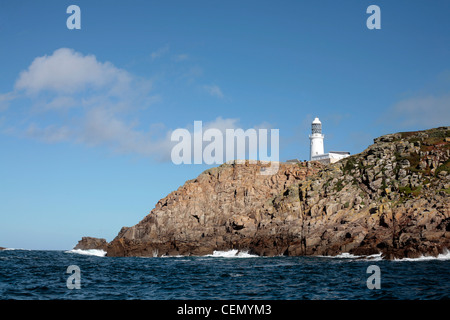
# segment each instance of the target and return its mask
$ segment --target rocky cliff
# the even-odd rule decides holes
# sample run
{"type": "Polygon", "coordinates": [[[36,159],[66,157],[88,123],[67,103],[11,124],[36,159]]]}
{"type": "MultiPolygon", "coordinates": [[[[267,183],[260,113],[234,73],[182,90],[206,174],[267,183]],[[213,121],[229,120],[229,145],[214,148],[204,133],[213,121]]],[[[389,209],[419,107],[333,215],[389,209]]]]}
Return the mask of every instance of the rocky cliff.
{"type": "Polygon", "coordinates": [[[282,230],[289,230],[292,221],[296,219],[290,212],[277,219],[269,212],[273,206],[271,200],[292,186],[319,172],[322,167],[319,163],[281,164],[277,173],[269,176],[260,174],[260,170],[266,167],[261,164],[247,164],[227,164],[205,171],[195,179],[188,181],[176,191],[159,201],[156,206],[141,222],[130,228],[123,228],[107,249],[108,255],[118,256],[139,255],[202,255],[211,253],[215,250],[226,250],[236,248],[244,250],[262,248],[267,241],[272,244],[258,254],[278,254],[279,248],[288,244],[288,239],[281,234],[282,230]]]}
{"type": "Polygon", "coordinates": [[[313,162],[297,164],[281,164],[278,173],[273,175],[260,175],[262,164],[227,164],[208,170],[159,201],[151,212],[135,226],[122,228],[116,238],[106,245],[107,256],[203,255],[218,250],[237,249],[260,255],[334,255],[344,252],[360,255],[382,253],[385,258],[406,257],[417,257],[421,255],[435,255],[450,247],[450,210],[449,205],[450,183],[450,126],[425,131],[390,134],[378,138],[363,152],[328,166],[313,162]]]}

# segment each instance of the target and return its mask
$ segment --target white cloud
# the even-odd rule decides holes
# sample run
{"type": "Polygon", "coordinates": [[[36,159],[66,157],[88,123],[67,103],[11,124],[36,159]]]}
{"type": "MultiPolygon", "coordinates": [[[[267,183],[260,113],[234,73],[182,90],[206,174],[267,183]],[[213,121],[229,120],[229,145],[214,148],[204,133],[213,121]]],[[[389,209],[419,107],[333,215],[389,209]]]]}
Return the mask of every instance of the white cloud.
{"type": "MultiPolygon", "coordinates": [[[[15,84],[15,91],[0,95],[0,106],[8,104],[17,97],[30,102],[21,105],[29,107],[25,112],[25,117],[16,118],[16,123],[8,117],[9,125],[1,132],[38,140],[47,143],[69,142],[82,144],[91,147],[104,147],[121,154],[134,154],[170,162],[171,149],[176,143],[170,140],[172,130],[161,124],[144,123],[146,119],[152,119],[151,113],[162,111],[146,108],[161,98],[157,95],[150,95],[151,82],[137,77],[107,62],[102,62],[92,55],[84,55],[71,49],[63,48],[56,50],[53,54],[35,58],[27,69],[20,74],[15,84]]],[[[218,129],[225,136],[226,129],[239,129],[239,119],[218,117],[211,121],[203,123],[203,131],[211,128],[218,129]]],[[[223,93],[217,85],[201,87],[214,97],[224,98],[223,93]]],[[[159,57],[168,51],[168,46],[158,50],[152,57],[159,57]]],[[[185,127],[193,133],[193,121],[185,127]]],[[[255,128],[269,128],[270,124],[264,123],[255,128]]],[[[195,69],[197,75],[201,70],[195,69]]]]}
{"type": "Polygon", "coordinates": [[[224,135],[226,131],[226,129],[235,129],[239,128],[238,123],[239,125],[239,119],[237,118],[225,118],[225,119],[219,116],[214,120],[203,124],[203,130],[207,130],[211,128],[217,129],[221,131],[224,135]]]}
{"type": "Polygon", "coordinates": [[[99,89],[108,87],[111,94],[119,93],[121,87],[128,87],[132,77],[125,71],[117,68],[108,62],[102,63],[98,61],[95,56],[91,55],[84,56],[80,53],[76,52],[72,49],[62,48],[55,51],[51,56],[36,57],[27,70],[22,72],[15,84],[15,90],[24,90],[29,94],[35,94],[43,91],[47,91],[61,93],[74,93],[89,88],[99,89]]]}
{"type": "Polygon", "coordinates": [[[394,122],[404,127],[412,126],[431,127],[445,126],[450,125],[450,95],[443,95],[439,96],[431,95],[423,96],[409,98],[398,102],[390,108],[388,114],[384,117],[390,123],[394,122]]]}
{"type": "Polygon", "coordinates": [[[224,98],[224,95],[221,89],[216,85],[204,85],[203,88],[205,90],[212,96],[214,96],[220,98],[224,98]]]}
{"type": "MultiPolygon", "coordinates": [[[[97,146],[106,145],[113,149],[115,152],[123,154],[137,154],[143,156],[152,157],[160,161],[170,161],[172,147],[177,143],[170,139],[173,130],[169,130],[161,124],[151,125],[147,131],[138,129],[138,122],[127,122],[116,115],[104,109],[99,108],[91,111],[87,114],[81,127],[82,129],[77,141],[90,146],[97,146]],[[160,132],[153,132],[157,129],[160,132]]],[[[239,119],[235,119],[218,117],[214,120],[202,123],[202,128],[203,132],[209,129],[219,129],[225,138],[226,129],[238,129],[239,119]]],[[[193,123],[187,123],[186,128],[193,136],[193,123]]],[[[202,148],[206,146],[206,142],[203,146],[196,146],[202,148]]],[[[194,149],[194,142],[192,146],[194,149]]]]}
{"type": "Polygon", "coordinates": [[[57,50],[52,55],[35,58],[27,69],[21,73],[15,85],[15,91],[7,94],[0,95],[0,102],[7,102],[16,98],[27,98],[30,102],[27,116],[10,127],[8,132],[49,143],[66,141],[84,144],[88,146],[107,146],[120,153],[135,153],[148,156],[156,155],[159,149],[158,145],[153,143],[150,134],[139,129],[138,122],[128,119],[141,117],[144,110],[154,102],[160,99],[158,95],[150,96],[151,82],[147,80],[138,78],[121,69],[107,62],[99,62],[94,55],[84,55],[71,49],[62,48],[57,50]]]}

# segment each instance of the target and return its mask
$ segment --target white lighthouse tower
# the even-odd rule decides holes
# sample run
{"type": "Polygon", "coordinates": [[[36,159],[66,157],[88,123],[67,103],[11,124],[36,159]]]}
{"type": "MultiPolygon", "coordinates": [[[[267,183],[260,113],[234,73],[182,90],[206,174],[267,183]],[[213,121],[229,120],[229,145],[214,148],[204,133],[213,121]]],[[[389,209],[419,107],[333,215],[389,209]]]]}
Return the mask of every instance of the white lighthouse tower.
{"type": "Polygon", "coordinates": [[[323,155],[324,153],[324,146],[323,139],[324,141],[324,136],[322,133],[322,124],[317,116],[313,121],[312,124],[312,133],[313,134],[309,135],[310,141],[310,160],[313,160],[314,157],[319,155],[323,155]]]}

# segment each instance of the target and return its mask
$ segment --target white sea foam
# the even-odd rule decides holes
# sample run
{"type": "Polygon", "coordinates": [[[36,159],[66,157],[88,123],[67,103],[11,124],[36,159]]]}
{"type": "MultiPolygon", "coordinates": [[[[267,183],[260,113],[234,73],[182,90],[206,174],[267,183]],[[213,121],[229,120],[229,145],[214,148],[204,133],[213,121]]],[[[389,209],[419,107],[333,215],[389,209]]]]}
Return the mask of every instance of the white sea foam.
{"type": "Polygon", "coordinates": [[[340,253],[340,254],[333,256],[317,256],[320,257],[338,259],[356,259],[361,260],[378,261],[383,260],[382,257],[382,253],[379,253],[366,256],[362,255],[355,255],[348,253],[340,253]]]}
{"type": "Polygon", "coordinates": [[[361,258],[364,256],[359,256],[344,252],[345,253],[342,253],[338,255],[334,256],[334,258],[349,259],[354,259],[361,258]]]}
{"type": "Polygon", "coordinates": [[[240,251],[236,249],[232,249],[234,250],[224,251],[213,251],[213,254],[206,255],[206,257],[213,257],[232,258],[249,258],[258,257],[257,255],[249,254],[248,252],[244,251],[240,251]]]}
{"type": "MultiPolygon", "coordinates": [[[[348,253],[343,253],[333,256],[317,256],[325,258],[348,259],[353,259],[367,261],[379,261],[383,260],[382,253],[374,254],[366,256],[361,256],[355,255],[348,253]]],[[[437,256],[423,256],[416,258],[394,258],[393,261],[422,261],[439,260],[441,261],[450,260],[450,251],[447,250],[437,256]]]]}
{"type": "Polygon", "coordinates": [[[65,251],[65,253],[73,253],[85,255],[90,255],[94,256],[103,257],[106,255],[106,251],[97,249],[90,249],[86,250],[76,249],[71,249],[73,250],[65,251]]]}
{"type": "Polygon", "coordinates": [[[158,257],[161,258],[185,258],[189,256],[184,255],[162,255],[158,257]]]}
{"type": "Polygon", "coordinates": [[[230,275],[229,273],[230,277],[240,277],[244,276],[244,274],[234,273],[230,273],[230,275]]]}
{"type": "Polygon", "coordinates": [[[343,253],[333,256],[327,256],[319,255],[318,257],[332,258],[343,259],[356,259],[364,257],[365,256],[359,256],[348,253],[343,253]]]}
{"type": "Polygon", "coordinates": [[[416,258],[408,258],[394,259],[394,261],[422,261],[439,260],[443,261],[448,260],[450,260],[450,252],[449,250],[445,250],[442,254],[440,254],[437,256],[423,256],[416,258]]]}
{"type": "Polygon", "coordinates": [[[382,255],[382,253],[377,253],[379,254],[374,254],[367,256],[364,257],[364,260],[376,261],[380,261],[383,260],[382,255]]]}

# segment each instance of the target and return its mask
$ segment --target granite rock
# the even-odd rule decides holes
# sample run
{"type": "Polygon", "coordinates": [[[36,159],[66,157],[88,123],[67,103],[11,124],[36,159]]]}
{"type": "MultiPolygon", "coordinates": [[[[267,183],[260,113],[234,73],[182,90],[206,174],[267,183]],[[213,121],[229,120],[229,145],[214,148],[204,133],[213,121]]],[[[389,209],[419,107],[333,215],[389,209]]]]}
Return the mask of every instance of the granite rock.
{"type": "Polygon", "coordinates": [[[264,256],[285,255],[335,255],[346,252],[358,255],[382,254],[387,259],[439,254],[450,247],[449,171],[450,147],[450,127],[442,127],[423,131],[398,133],[379,137],[364,151],[327,166],[315,162],[299,163],[280,163],[279,171],[273,175],[260,175],[263,164],[237,163],[226,164],[208,170],[159,201],[151,212],[133,227],[123,227],[115,238],[109,243],[83,238],[77,246],[104,248],[109,256],[205,255],[217,250],[237,249],[264,256]]]}

